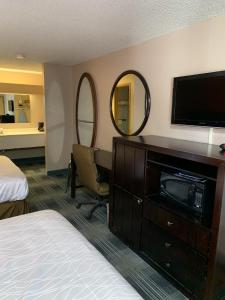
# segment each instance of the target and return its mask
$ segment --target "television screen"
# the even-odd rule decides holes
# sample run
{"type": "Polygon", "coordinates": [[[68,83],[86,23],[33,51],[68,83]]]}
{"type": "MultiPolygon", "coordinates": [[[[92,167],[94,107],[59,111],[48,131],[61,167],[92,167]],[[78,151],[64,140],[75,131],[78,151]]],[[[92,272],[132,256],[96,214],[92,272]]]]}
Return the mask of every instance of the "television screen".
{"type": "Polygon", "coordinates": [[[225,70],[220,72],[216,72],[203,74],[179,77],[174,78],[173,95],[172,118],[172,124],[185,124],[218,127],[225,127],[225,70]]]}

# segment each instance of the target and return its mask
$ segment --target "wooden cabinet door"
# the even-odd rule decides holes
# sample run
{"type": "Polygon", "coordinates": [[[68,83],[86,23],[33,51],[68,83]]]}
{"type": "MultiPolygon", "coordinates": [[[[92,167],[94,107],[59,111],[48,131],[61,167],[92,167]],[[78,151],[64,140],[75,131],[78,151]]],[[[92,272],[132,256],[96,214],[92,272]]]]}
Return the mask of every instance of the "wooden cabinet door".
{"type": "Polygon", "coordinates": [[[131,236],[132,242],[131,247],[135,250],[139,250],[140,248],[141,229],[143,202],[143,201],[141,198],[134,196],[132,198],[132,213],[131,232],[131,236]]]}
{"type": "Polygon", "coordinates": [[[115,146],[114,169],[114,183],[131,193],[135,194],[137,196],[143,196],[145,192],[145,171],[146,153],[145,149],[138,148],[120,143],[115,143],[114,148],[115,146]]]}
{"type": "Polygon", "coordinates": [[[130,228],[132,213],[132,203],[131,198],[130,198],[128,193],[124,192],[121,188],[114,186],[112,190],[112,204],[111,206],[113,218],[112,219],[111,230],[122,239],[125,243],[130,244],[130,235],[131,237],[130,228]]]}
{"type": "Polygon", "coordinates": [[[112,191],[113,195],[111,208],[113,217],[112,216],[112,221],[110,225],[111,227],[110,229],[117,235],[127,244],[134,249],[138,249],[139,245],[139,241],[141,224],[141,218],[142,200],[125,191],[118,187],[114,186],[112,191]]]}

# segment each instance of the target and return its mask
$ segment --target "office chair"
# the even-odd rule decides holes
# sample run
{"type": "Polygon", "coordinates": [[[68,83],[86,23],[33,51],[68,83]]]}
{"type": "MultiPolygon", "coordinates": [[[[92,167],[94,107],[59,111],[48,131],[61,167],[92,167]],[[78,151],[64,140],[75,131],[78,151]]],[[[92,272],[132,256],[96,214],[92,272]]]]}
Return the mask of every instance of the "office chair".
{"type": "MultiPolygon", "coordinates": [[[[78,176],[80,184],[96,194],[96,198],[97,202],[92,208],[89,213],[87,217],[90,220],[95,210],[99,207],[106,206],[107,201],[106,198],[109,194],[109,184],[101,181],[97,167],[95,163],[94,156],[95,149],[85,146],[78,144],[73,144],[73,154],[74,160],[76,167],[76,172],[78,176]]],[[[90,204],[88,203],[81,203],[77,202],[76,208],[80,208],[82,204],[90,204]]]]}

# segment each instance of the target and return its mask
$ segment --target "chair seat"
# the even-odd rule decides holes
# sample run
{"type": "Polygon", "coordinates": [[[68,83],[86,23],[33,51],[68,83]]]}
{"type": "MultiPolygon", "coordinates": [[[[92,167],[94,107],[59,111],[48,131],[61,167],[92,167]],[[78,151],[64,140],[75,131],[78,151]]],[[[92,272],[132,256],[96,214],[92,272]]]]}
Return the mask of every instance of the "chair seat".
{"type": "Polygon", "coordinates": [[[107,196],[109,193],[109,184],[104,182],[100,183],[99,182],[97,194],[101,196],[107,196]]]}

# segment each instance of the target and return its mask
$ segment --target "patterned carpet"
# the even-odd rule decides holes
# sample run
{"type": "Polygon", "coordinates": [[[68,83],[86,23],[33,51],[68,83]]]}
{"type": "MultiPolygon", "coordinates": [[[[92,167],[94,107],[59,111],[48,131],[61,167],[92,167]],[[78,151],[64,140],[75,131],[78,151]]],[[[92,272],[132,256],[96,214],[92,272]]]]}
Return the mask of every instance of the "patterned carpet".
{"type": "MultiPolygon", "coordinates": [[[[60,212],[64,216],[91,242],[130,283],[142,296],[145,299],[157,300],[162,299],[181,300],[188,299],[157,272],[125,245],[114,235],[110,232],[107,226],[107,218],[106,209],[102,208],[97,210],[94,214],[91,220],[87,220],[85,217],[90,209],[90,205],[84,205],[78,210],[75,206],[75,200],[70,197],[70,193],[65,193],[66,185],[66,179],[65,174],[60,174],[56,176],[46,176],[45,173],[44,165],[40,163],[33,164],[19,165],[26,175],[28,179],[30,191],[28,199],[32,211],[47,209],[53,209],[60,212]]],[[[77,197],[84,202],[91,201],[94,199],[82,189],[77,190],[77,197]]]]}

